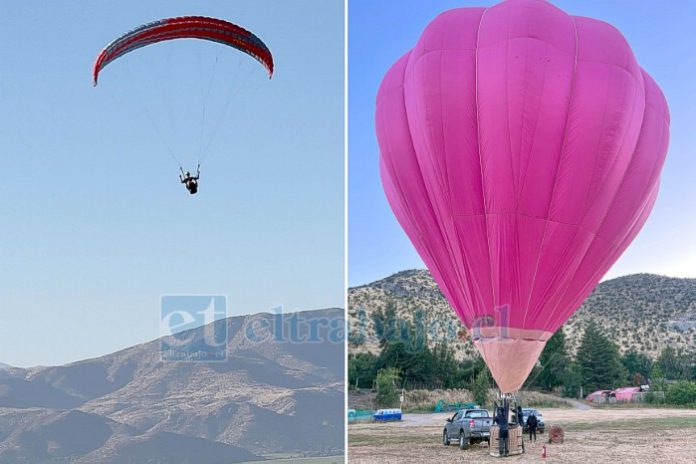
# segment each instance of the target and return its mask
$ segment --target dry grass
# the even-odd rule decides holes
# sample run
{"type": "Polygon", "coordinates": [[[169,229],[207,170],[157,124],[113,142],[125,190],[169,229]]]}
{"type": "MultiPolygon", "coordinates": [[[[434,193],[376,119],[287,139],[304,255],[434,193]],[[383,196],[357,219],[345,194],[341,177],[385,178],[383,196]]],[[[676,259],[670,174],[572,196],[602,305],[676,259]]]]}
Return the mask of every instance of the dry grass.
{"type": "MultiPolygon", "coordinates": [[[[437,403],[441,399],[448,404],[460,402],[473,402],[474,398],[469,390],[463,389],[440,389],[436,390],[406,390],[404,402],[401,406],[404,412],[433,412],[437,403]]],[[[525,407],[568,408],[573,406],[570,400],[553,395],[539,392],[522,390],[517,397],[525,407]]],[[[366,389],[350,390],[349,395],[349,408],[362,410],[379,409],[375,401],[376,393],[366,389]]],[[[492,389],[489,394],[491,401],[495,398],[496,391],[492,389]]]]}
{"type": "MultiPolygon", "coordinates": [[[[582,410],[581,409],[542,409],[547,427],[555,423],[563,426],[566,433],[566,442],[558,445],[547,444],[547,462],[558,463],[628,463],[632,464],[660,462],[681,463],[693,463],[696,452],[696,410],[676,409],[621,409],[617,410],[599,409],[582,410]]],[[[464,452],[454,446],[444,447],[441,442],[442,427],[448,414],[414,414],[404,416],[404,421],[397,423],[375,424],[358,424],[349,426],[349,458],[351,463],[440,463],[455,460],[459,462],[498,462],[498,458],[489,457],[486,444],[474,446],[464,452]]],[[[537,443],[527,444],[527,454],[506,458],[506,462],[540,462],[542,444],[548,438],[544,433],[537,443]]]]}

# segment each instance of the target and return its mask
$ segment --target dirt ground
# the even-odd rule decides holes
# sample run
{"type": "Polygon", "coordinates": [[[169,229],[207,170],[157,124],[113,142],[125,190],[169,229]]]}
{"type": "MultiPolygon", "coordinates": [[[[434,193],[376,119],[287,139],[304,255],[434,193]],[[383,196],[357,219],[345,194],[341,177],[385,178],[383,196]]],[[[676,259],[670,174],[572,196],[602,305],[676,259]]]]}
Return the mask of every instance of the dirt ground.
{"type": "MultiPolygon", "coordinates": [[[[591,409],[587,410],[539,408],[543,415],[547,430],[551,425],[560,424],[565,430],[565,442],[561,444],[547,444],[547,458],[541,460],[542,446],[548,439],[548,433],[538,434],[538,442],[529,444],[525,439],[526,454],[502,458],[505,462],[514,463],[521,462],[578,463],[696,463],[696,409],[591,409]]],[[[349,424],[349,463],[401,463],[484,462],[498,462],[501,458],[489,457],[487,444],[474,445],[464,452],[454,445],[444,446],[441,438],[444,422],[452,414],[405,414],[402,422],[349,424]]]]}

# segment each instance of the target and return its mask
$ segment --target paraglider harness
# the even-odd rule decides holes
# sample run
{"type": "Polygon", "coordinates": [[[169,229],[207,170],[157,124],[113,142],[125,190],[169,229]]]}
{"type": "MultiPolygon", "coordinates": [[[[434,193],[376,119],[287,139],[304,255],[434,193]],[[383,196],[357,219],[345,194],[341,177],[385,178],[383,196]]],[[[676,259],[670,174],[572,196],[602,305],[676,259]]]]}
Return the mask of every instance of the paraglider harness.
{"type": "Polygon", "coordinates": [[[190,194],[196,194],[198,189],[198,180],[200,176],[200,163],[197,167],[197,172],[196,176],[191,176],[189,172],[184,172],[182,167],[180,165],[181,174],[179,175],[181,183],[185,184],[186,187],[190,194]]]}

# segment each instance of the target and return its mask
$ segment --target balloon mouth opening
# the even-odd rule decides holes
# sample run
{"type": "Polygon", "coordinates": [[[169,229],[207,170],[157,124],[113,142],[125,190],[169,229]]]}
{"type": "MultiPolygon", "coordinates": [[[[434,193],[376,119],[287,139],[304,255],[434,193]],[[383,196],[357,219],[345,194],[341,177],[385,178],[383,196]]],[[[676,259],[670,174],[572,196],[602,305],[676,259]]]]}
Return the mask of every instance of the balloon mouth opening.
{"type": "Polygon", "coordinates": [[[508,394],[518,392],[522,387],[547,342],[554,333],[543,330],[525,329],[497,326],[492,327],[480,327],[473,330],[471,339],[489,368],[494,379],[501,393],[508,394]]]}
{"type": "Polygon", "coordinates": [[[470,337],[472,341],[508,341],[513,342],[518,341],[537,342],[541,341],[545,343],[554,333],[549,331],[540,329],[528,329],[497,325],[491,325],[493,326],[477,327],[470,329],[470,337]]]}

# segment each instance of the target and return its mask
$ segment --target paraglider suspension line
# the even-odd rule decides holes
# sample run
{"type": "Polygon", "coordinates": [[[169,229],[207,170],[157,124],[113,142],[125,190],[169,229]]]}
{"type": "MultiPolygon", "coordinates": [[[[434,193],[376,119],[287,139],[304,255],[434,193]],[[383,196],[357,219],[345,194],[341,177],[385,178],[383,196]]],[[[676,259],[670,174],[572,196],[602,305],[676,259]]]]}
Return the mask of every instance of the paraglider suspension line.
{"type": "Polygon", "coordinates": [[[203,104],[201,122],[200,126],[199,149],[199,155],[198,157],[199,163],[201,162],[204,154],[203,149],[204,135],[204,131],[206,116],[207,105],[213,82],[216,74],[217,66],[219,58],[219,54],[217,54],[215,58],[215,62],[213,66],[213,70],[210,77],[206,93],[205,94],[203,104]]]}
{"type": "MultiPolygon", "coordinates": [[[[211,134],[208,138],[207,144],[200,159],[201,164],[205,160],[209,153],[209,151],[216,136],[219,131],[222,122],[232,101],[245,89],[244,84],[234,86],[230,86],[222,111],[216,122],[211,134]]],[[[246,72],[240,77],[242,65],[242,61],[240,60],[234,73],[234,77],[230,81],[240,81],[244,83],[248,82],[250,77],[254,72],[253,68],[249,67],[248,71],[246,72]]],[[[254,93],[261,87],[261,80],[259,80],[254,88],[254,93]]]]}

